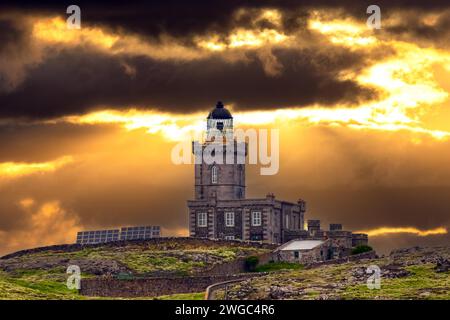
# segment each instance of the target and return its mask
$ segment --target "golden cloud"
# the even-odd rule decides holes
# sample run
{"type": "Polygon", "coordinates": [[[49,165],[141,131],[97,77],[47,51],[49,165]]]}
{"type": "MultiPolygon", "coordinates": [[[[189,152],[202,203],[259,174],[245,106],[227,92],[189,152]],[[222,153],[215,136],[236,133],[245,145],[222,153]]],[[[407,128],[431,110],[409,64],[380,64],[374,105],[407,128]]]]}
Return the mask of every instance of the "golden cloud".
{"type": "Polygon", "coordinates": [[[0,163],[0,178],[14,178],[34,174],[38,173],[42,173],[53,172],[66,165],[73,162],[74,160],[72,156],[66,156],[47,162],[28,163],[24,162],[8,162],[0,163]]]}
{"type": "Polygon", "coordinates": [[[61,207],[60,201],[49,201],[37,206],[33,198],[26,198],[19,202],[20,208],[30,214],[29,225],[21,230],[13,233],[0,231],[0,242],[5,245],[1,249],[3,253],[11,252],[25,248],[32,248],[38,246],[69,243],[74,242],[76,232],[81,228],[77,219],[68,215],[67,211],[61,207]]]}
{"type": "MultiPolygon", "coordinates": [[[[290,108],[267,111],[243,112],[235,113],[236,122],[245,125],[266,125],[293,120],[309,125],[319,125],[340,126],[355,130],[373,130],[391,132],[404,131],[412,134],[411,141],[419,141],[421,135],[426,135],[438,140],[447,140],[450,136],[450,127],[436,128],[422,121],[423,116],[431,112],[437,107],[448,101],[449,92],[436,81],[434,71],[436,65],[443,66],[446,70],[450,70],[450,55],[448,51],[395,40],[386,40],[379,37],[363,23],[348,19],[336,19],[314,12],[308,26],[310,30],[320,34],[331,42],[358,50],[361,46],[376,49],[391,48],[395,53],[371,64],[360,72],[346,71],[338,75],[344,80],[351,80],[365,87],[371,87],[380,92],[380,98],[360,105],[337,105],[333,108],[315,105],[300,108],[295,106],[290,108]]],[[[60,17],[40,21],[35,24],[34,34],[39,39],[52,42],[89,43],[102,47],[113,54],[121,52],[137,54],[145,52],[153,57],[168,58],[194,58],[204,55],[199,51],[221,51],[239,48],[258,47],[279,44],[297,47],[299,39],[295,39],[276,29],[253,30],[240,28],[233,30],[221,41],[217,35],[206,36],[197,39],[198,48],[187,48],[170,40],[156,46],[130,35],[114,35],[100,29],[85,27],[80,30],[68,30],[60,17]],[[180,51],[193,53],[185,55],[180,51]]],[[[185,115],[140,111],[131,108],[124,111],[105,110],[80,116],[66,117],[61,121],[84,124],[107,123],[120,123],[128,130],[146,128],[149,133],[161,133],[171,140],[183,139],[188,132],[197,132],[202,130],[203,114],[185,115]]],[[[275,75],[282,71],[282,67],[270,53],[259,55],[264,62],[266,73],[275,75]]],[[[273,20],[275,25],[280,21],[281,12],[262,10],[258,19],[262,17],[273,20]]]]}
{"type": "Polygon", "coordinates": [[[381,227],[376,229],[357,231],[359,233],[365,233],[372,237],[381,236],[391,234],[412,234],[423,237],[427,236],[438,235],[443,235],[448,233],[446,227],[439,227],[432,229],[427,230],[423,230],[412,227],[381,227]]]}

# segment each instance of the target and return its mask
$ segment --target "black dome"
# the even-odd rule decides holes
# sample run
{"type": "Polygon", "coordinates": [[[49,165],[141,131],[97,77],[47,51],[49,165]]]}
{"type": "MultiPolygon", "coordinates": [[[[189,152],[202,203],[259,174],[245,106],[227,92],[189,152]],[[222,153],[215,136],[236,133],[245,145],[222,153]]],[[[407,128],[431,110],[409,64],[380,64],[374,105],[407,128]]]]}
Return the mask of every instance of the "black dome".
{"type": "Polygon", "coordinates": [[[216,108],[212,110],[209,114],[207,118],[210,119],[232,119],[231,113],[226,109],[221,101],[220,101],[218,102],[217,103],[216,108]]]}

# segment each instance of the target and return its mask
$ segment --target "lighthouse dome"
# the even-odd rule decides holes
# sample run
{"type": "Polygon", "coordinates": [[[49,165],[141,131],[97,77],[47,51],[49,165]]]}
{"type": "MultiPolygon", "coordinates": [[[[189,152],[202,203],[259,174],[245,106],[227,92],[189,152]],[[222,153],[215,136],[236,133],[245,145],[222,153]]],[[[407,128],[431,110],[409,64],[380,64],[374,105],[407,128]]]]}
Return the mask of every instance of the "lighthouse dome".
{"type": "Polygon", "coordinates": [[[215,108],[210,112],[207,118],[208,119],[232,119],[232,116],[229,110],[225,108],[222,102],[220,101],[218,101],[215,108]]]}

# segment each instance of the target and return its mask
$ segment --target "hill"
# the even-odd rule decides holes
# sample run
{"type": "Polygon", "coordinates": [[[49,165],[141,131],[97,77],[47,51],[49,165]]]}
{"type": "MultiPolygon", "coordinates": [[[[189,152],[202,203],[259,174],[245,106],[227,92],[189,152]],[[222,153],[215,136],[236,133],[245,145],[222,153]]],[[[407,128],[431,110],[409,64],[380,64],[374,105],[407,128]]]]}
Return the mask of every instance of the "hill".
{"type": "MultiPolygon", "coordinates": [[[[69,290],[66,286],[66,269],[68,265],[75,264],[80,266],[83,279],[95,277],[115,277],[123,275],[154,277],[201,275],[215,266],[253,255],[263,254],[271,251],[274,246],[227,241],[219,241],[182,238],[163,238],[150,241],[133,241],[94,245],[67,245],[38,248],[19,252],[0,258],[0,299],[93,299],[81,295],[75,290],[69,290]]],[[[384,257],[334,264],[307,266],[302,266],[285,263],[269,263],[258,267],[256,271],[264,271],[269,273],[228,286],[227,299],[401,299],[450,299],[450,247],[436,247],[399,249],[384,257]],[[368,265],[378,265],[381,270],[381,289],[367,289],[366,281],[369,276],[366,272],[368,265]]],[[[203,299],[204,292],[156,297],[160,299],[203,299]]],[[[215,293],[216,298],[224,298],[224,292],[220,290],[215,293]]]]}
{"type": "MultiPolygon", "coordinates": [[[[340,264],[324,265],[311,268],[280,271],[271,273],[265,276],[253,278],[239,283],[228,288],[227,293],[228,299],[346,299],[450,299],[450,247],[440,247],[426,248],[414,247],[414,248],[395,250],[388,256],[375,259],[357,261],[340,264]],[[367,284],[368,275],[365,271],[369,265],[378,265],[381,270],[381,289],[368,289],[367,284]]],[[[216,292],[217,298],[224,297],[224,292],[216,292]]]]}
{"type": "Polygon", "coordinates": [[[66,270],[69,265],[79,265],[83,278],[102,276],[111,276],[124,275],[153,277],[158,276],[177,275],[175,276],[198,274],[216,265],[235,260],[239,258],[270,252],[271,246],[243,243],[235,241],[223,241],[201,240],[185,238],[162,238],[145,241],[131,241],[92,245],[62,245],[25,250],[5,256],[0,259],[0,298],[5,299],[76,299],[85,298],[78,294],[76,290],[69,290],[66,286],[67,277],[66,270]]]}

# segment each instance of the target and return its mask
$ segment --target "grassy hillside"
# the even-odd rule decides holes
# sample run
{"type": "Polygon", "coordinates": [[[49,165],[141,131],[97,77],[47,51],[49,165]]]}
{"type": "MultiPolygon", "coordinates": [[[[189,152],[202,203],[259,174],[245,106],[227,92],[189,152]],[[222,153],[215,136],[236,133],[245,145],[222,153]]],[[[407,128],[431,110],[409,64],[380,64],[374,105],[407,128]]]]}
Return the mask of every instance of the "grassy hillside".
{"type": "MultiPolygon", "coordinates": [[[[167,240],[156,243],[131,243],[117,245],[81,247],[69,250],[49,249],[29,252],[6,259],[0,259],[0,299],[95,299],[81,296],[76,291],[67,289],[65,284],[68,276],[65,271],[68,265],[75,264],[80,266],[84,278],[106,275],[124,275],[128,274],[154,276],[171,274],[178,275],[198,273],[217,264],[243,257],[263,253],[270,250],[254,246],[236,243],[219,243],[213,242],[193,243],[167,240]]],[[[322,266],[310,269],[297,265],[286,263],[271,263],[258,267],[257,271],[270,272],[268,274],[238,283],[228,289],[228,299],[450,299],[450,246],[436,248],[414,248],[398,250],[386,257],[334,265],[322,266]],[[381,289],[369,290],[366,284],[368,276],[365,269],[370,265],[378,265],[381,270],[381,289]]],[[[203,299],[204,292],[157,297],[157,299],[203,299]]],[[[216,296],[223,297],[223,291],[216,296]]]]}
{"type": "MultiPolygon", "coordinates": [[[[228,289],[228,299],[235,299],[446,299],[450,299],[450,270],[449,272],[450,247],[441,247],[439,248],[414,248],[396,251],[387,257],[377,259],[346,263],[338,265],[329,265],[311,269],[295,270],[288,270],[273,272],[266,276],[254,278],[235,285],[228,289]],[[367,280],[369,276],[366,272],[368,265],[378,265],[381,270],[381,286],[380,290],[367,288],[367,280]],[[442,267],[436,268],[440,263],[442,267]]],[[[218,297],[223,297],[223,293],[219,293],[218,297]]]]}
{"type": "MultiPolygon", "coordinates": [[[[66,284],[67,277],[66,270],[69,265],[79,265],[84,278],[105,275],[126,276],[130,275],[139,276],[186,275],[198,273],[215,265],[242,257],[263,253],[271,250],[249,245],[214,243],[216,242],[193,243],[174,240],[167,241],[130,243],[118,246],[93,246],[81,247],[77,250],[64,251],[57,249],[42,250],[0,260],[0,299],[86,299],[73,290],[67,289],[66,284]]],[[[203,293],[187,295],[185,298],[193,297],[197,298],[202,297],[203,293]]],[[[182,299],[183,295],[173,297],[167,296],[162,298],[182,299]]]]}

